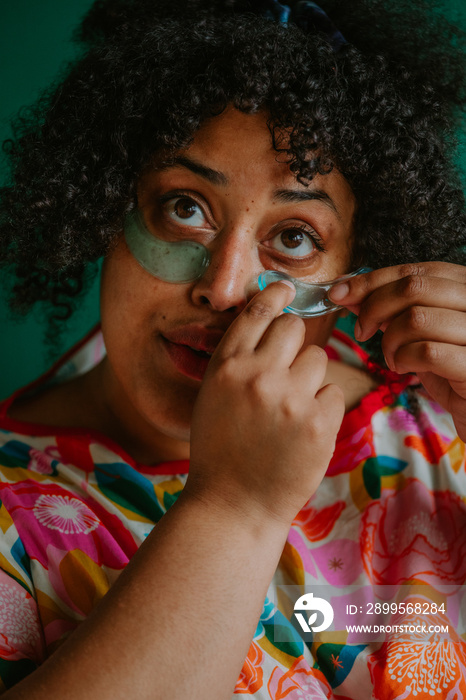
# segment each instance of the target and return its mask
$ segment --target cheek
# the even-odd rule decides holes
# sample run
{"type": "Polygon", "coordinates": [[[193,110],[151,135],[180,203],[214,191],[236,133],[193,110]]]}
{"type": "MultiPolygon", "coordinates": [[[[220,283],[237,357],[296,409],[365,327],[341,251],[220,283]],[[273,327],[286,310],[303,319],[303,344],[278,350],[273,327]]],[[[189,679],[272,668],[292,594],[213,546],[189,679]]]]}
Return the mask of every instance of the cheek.
{"type": "Polygon", "coordinates": [[[335,246],[332,250],[331,265],[331,269],[326,279],[329,280],[334,279],[353,271],[350,267],[352,255],[353,243],[351,233],[347,232],[340,235],[335,246]]]}
{"type": "Polygon", "coordinates": [[[305,338],[303,345],[303,349],[309,345],[317,345],[321,347],[325,347],[331,334],[336,322],[338,318],[338,313],[332,313],[327,315],[313,319],[304,319],[306,329],[305,338]]]}
{"type": "Polygon", "coordinates": [[[164,299],[168,299],[173,292],[173,286],[160,281],[146,273],[129,252],[125,244],[120,241],[118,246],[104,263],[102,274],[100,297],[102,328],[124,334],[141,325],[146,323],[149,317],[163,315],[164,299]]]}

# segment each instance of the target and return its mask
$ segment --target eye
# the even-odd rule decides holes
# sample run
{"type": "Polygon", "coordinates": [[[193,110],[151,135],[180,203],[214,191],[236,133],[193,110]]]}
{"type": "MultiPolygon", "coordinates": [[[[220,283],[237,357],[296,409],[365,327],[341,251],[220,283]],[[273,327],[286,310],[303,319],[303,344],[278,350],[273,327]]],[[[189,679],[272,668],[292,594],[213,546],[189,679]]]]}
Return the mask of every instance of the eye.
{"type": "Polygon", "coordinates": [[[186,226],[199,227],[205,227],[207,223],[205,215],[200,205],[193,199],[187,196],[180,196],[176,197],[172,197],[163,203],[163,207],[168,216],[176,222],[186,226]]]}
{"type": "Polygon", "coordinates": [[[301,227],[297,226],[290,227],[280,231],[270,242],[270,245],[277,251],[288,256],[297,258],[306,257],[313,253],[316,249],[321,250],[322,248],[318,241],[312,234],[301,227]]]}

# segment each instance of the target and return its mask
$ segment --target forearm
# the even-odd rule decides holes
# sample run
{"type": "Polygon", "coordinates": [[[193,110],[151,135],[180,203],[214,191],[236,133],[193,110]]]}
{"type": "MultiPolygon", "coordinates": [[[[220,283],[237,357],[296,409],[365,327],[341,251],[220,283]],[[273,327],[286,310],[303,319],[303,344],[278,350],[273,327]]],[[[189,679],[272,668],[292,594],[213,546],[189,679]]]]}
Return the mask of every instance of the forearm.
{"type": "Polygon", "coordinates": [[[66,696],[70,700],[96,698],[100,700],[135,697],[139,700],[184,699],[220,700],[231,696],[254,633],[268,586],[276,567],[286,538],[287,528],[277,523],[264,524],[195,500],[181,497],[162,519],[110,591],[92,614],[60,649],[32,675],[4,696],[7,700],[52,700],[66,696]]]}

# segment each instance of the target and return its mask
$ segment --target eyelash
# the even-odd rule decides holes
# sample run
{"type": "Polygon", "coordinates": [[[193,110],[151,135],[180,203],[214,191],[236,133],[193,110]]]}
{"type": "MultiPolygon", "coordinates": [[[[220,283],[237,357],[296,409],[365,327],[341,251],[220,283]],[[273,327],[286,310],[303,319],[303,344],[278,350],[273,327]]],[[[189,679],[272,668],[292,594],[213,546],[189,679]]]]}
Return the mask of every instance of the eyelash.
{"type": "MultiPolygon", "coordinates": [[[[300,232],[309,237],[319,252],[324,253],[326,252],[326,248],[322,239],[314,229],[310,229],[296,223],[297,224],[290,224],[276,233],[277,236],[288,230],[295,230],[300,232]]],[[[193,192],[181,190],[177,190],[166,193],[158,198],[158,200],[161,206],[174,199],[185,197],[190,199],[200,207],[204,213],[206,220],[212,217],[205,214],[205,206],[193,196],[193,192]]],[[[300,260],[297,257],[294,262],[299,265],[300,260]]],[[[307,262],[307,260],[304,256],[301,262],[307,262]]]]}
{"type": "Polygon", "coordinates": [[[201,208],[204,213],[206,220],[213,218],[205,213],[205,206],[199,201],[195,198],[191,192],[180,190],[176,191],[172,191],[160,196],[158,200],[161,206],[174,199],[179,199],[185,197],[191,199],[195,204],[201,208]]]}
{"type": "Polygon", "coordinates": [[[309,237],[312,241],[319,252],[327,252],[323,242],[321,238],[314,229],[309,229],[304,226],[297,224],[288,224],[275,235],[279,235],[284,232],[290,230],[295,230],[300,232],[309,237]]]}

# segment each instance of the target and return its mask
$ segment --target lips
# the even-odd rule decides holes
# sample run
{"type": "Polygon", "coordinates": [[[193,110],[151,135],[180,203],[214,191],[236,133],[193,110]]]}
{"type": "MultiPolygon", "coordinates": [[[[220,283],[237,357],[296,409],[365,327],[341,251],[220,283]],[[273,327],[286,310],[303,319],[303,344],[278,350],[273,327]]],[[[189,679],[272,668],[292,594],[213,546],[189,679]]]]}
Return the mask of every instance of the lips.
{"type": "Polygon", "coordinates": [[[224,334],[224,330],[216,329],[210,329],[198,326],[188,326],[162,335],[164,346],[171,361],[177,370],[186,376],[201,381],[204,375],[211,357],[224,334]]]}

